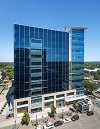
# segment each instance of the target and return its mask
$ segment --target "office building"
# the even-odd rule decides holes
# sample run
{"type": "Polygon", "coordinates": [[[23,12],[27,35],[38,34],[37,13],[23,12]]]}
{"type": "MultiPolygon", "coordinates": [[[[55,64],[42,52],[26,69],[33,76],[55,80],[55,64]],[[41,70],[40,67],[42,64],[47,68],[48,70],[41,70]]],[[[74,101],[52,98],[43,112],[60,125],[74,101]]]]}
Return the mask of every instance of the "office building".
{"type": "Polygon", "coordinates": [[[46,29],[35,27],[14,24],[14,80],[15,84],[14,89],[14,117],[16,117],[22,115],[24,111],[32,112],[36,112],[45,110],[46,108],[50,108],[53,103],[56,107],[58,107],[65,106],[67,101],[68,102],[74,100],[81,96],[82,97],[84,97],[84,29],[86,28],[75,27],[64,27],[64,31],[61,31],[46,29]],[[69,59],[69,55],[71,55],[71,62],[69,59]],[[66,32],[67,28],[69,29],[69,32],[66,32]],[[70,39],[71,37],[71,41],[70,43],[70,39]]]}

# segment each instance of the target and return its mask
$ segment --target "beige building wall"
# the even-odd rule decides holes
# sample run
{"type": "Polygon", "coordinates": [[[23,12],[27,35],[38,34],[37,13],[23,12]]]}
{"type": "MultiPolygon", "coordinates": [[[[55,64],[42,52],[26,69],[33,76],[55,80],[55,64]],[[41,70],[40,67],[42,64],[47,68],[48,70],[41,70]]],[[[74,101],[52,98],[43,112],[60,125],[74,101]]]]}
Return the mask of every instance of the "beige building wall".
{"type": "Polygon", "coordinates": [[[67,93],[75,92],[74,93],[74,98],[76,98],[76,89],[73,90],[70,90],[59,92],[47,94],[42,95],[42,111],[44,111],[45,107],[45,97],[48,97],[53,96],[54,98],[54,105],[56,108],[56,96],[59,95],[64,94],[64,107],[66,103],[66,97],[67,93]]]}
{"type": "MultiPolygon", "coordinates": [[[[19,102],[28,101],[28,113],[32,112],[31,111],[31,97],[26,97],[28,98],[15,99],[14,102],[14,118],[18,117],[17,116],[17,106],[18,108],[17,103],[19,102]]],[[[23,115],[23,114],[22,113],[22,115],[23,115]]]]}
{"type": "MultiPolygon", "coordinates": [[[[42,95],[42,111],[44,111],[45,107],[45,97],[48,97],[53,96],[54,98],[54,104],[56,108],[56,98],[57,100],[56,96],[59,95],[64,94],[64,107],[66,105],[66,101],[67,97],[66,98],[67,93],[75,92],[74,93],[74,98],[76,98],[76,90],[70,90],[66,91],[59,92],[47,94],[42,95]]],[[[17,108],[18,108],[17,103],[19,102],[28,101],[28,113],[32,112],[31,111],[31,97],[26,97],[28,98],[15,99],[14,102],[14,118],[18,117],[17,108]]],[[[21,116],[24,114],[22,113],[19,115],[21,116]]],[[[23,104],[23,106],[24,106],[24,105],[23,104]]]]}

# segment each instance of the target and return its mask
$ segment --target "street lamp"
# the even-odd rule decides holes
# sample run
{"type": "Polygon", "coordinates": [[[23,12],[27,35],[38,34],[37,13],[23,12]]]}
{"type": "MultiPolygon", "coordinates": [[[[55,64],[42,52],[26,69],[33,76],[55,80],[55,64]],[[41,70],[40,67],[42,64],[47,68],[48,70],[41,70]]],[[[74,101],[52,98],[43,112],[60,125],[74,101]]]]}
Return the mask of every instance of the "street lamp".
{"type": "Polygon", "coordinates": [[[93,110],[94,112],[95,105],[94,101],[93,104],[93,110]]]}
{"type": "Polygon", "coordinates": [[[15,129],[16,129],[16,119],[15,121],[15,129]]]}
{"type": "Polygon", "coordinates": [[[62,121],[63,119],[63,108],[62,110],[62,121]]]}

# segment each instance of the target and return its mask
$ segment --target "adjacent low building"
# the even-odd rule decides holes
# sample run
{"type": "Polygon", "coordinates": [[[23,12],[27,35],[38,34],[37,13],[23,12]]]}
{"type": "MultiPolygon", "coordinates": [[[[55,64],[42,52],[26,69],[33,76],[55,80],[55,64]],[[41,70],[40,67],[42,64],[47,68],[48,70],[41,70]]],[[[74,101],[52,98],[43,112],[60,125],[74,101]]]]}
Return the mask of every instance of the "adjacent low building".
{"type": "Polygon", "coordinates": [[[89,73],[93,73],[98,71],[99,69],[100,71],[100,68],[90,69],[85,68],[84,71],[84,72],[89,73]]]}
{"type": "Polygon", "coordinates": [[[86,99],[79,101],[78,101],[77,105],[78,103],[78,108],[81,113],[86,113],[88,111],[92,111],[93,109],[93,105],[91,101],[92,100],[90,100],[86,98],[86,99]]]}

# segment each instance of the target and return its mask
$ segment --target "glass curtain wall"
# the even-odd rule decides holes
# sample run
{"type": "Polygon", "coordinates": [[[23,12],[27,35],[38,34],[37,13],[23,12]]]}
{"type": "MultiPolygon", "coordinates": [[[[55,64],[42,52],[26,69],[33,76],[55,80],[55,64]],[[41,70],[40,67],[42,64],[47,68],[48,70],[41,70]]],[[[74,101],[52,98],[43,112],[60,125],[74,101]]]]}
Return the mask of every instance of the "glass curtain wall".
{"type": "Polygon", "coordinates": [[[44,34],[43,39],[43,44],[44,58],[42,64],[43,62],[43,80],[46,80],[43,83],[43,94],[57,92],[61,91],[66,90],[69,88],[69,83],[68,85],[69,79],[69,42],[68,33],[64,32],[57,31],[45,29],[43,31],[44,34]]]}
{"type": "Polygon", "coordinates": [[[31,38],[31,105],[32,103],[31,108],[32,110],[37,109],[41,107],[42,107],[42,40],[36,39],[31,38]]]}
{"type": "Polygon", "coordinates": [[[42,94],[46,94],[56,92],[64,91],[69,89],[69,33],[60,31],[46,29],[21,25],[14,24],[14,68],[15,88],[15,99],[27,97],[31,96],[32,101],[32,104],[37,103],[35,107],[33,105],[32,107],[33,109],[37,107],[39,109],[42,105],[42,94]]]}
{"type": "Polygon", "coordinates": [[[29,34],[29,28],[28,26],[18,25],[15,24],[14,27],[14,84],[15,82],[14,97],[15,99],[27,97],[31,95],[30,92],[30,49],[29,34]]]}
{"type": "Polygon", "coordinates": [[[84,95],[84,31],[83,29],[77,30],[79,29],[72,29],[72,42],[71,51],[72,49],[71,53],[72,52],[71,56],[72,60],[71,62],[72,72],[72,89],[76,89],[76,93],[77,97],[80,96],[84,95]]]}

